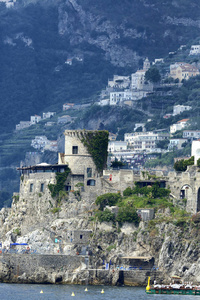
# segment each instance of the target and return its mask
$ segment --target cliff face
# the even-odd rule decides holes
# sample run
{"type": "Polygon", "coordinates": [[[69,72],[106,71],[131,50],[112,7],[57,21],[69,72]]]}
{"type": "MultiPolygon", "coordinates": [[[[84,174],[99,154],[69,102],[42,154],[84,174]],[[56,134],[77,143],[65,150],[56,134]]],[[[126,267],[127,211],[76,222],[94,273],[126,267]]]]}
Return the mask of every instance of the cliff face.
{"type": "Polygon", "coordinates": [[[175,51],[182,45],[192,41],[199,36],[199,16],[200,8],[197,0],[193,0],[191,4],[186,1],[138,1],[127,0],[123,2],[111,0],[109,2],[100,0],[96,1],[87,0],[61,0],[55,1],[49,0],[43,1],[17,1],[13,8],[6,9],[1,2],[1,33],[0,44],[2,49],[0,59],[2,66],[2,72],[4,80],[0,80],[0,88],[2,96],[2,109],[0,113],[0,124],[4,131],[12,130],[21,120],[28,120],[31,114],[37,114],[44,109],[51,109],[59,111],[64,102],[81,102],[86,99],[92,101],[95,96],[106,84],[108,79],[115,74],[125,75],[135,71],[142,66],[142,61],[146,56],[151,60],[167,56],[170,51],[175,51]],[[65,63],[68,58],[73,60],[72,66],[65,63]],[[6,117],[8,113],[10,118],[6,117]]]}
{"type": "Polygon", "coordinates": [[[198,1],[193,1],[192,9],[185,2],[164,1],[160,2],[154,1],[133,1],[117,2],[96,1],[86,0],[69,0],[59,6],[59,34],[66,35],[70,38],[70,43],[75,47],[84,42],[94,45],[100,48],[104,51],[106,59],[110,60],[112,64],[121,66],[132,65],[136,62],[137,63],[140,56],[155,56],[166,55],[167,51],[174,50],[181,44],[185,43],[187,38],[187,31],[193,32],[197,32],[200,25],[200,21],[198,16],[195,11],[200,9],[198,1]]]}
{"type": "MultiPolygon", "coordinates": [[[[1,238],[3,246],[12,243],[27,243],[34,253],[42,255],[60,255],[59,260],[62,255],[72,257],[73,264],[69,264],[67,260],[64,270],[57,265],[47,264],[48,268],[41,265],[37,258],[33,259],[31,254],[31,261],[28,260],[29,255],[21,253],[23,246],[14,246],[18,250],[18,254],[9,254],[18,257],[10,259],[8,254],[3,254],[0,265],[0,276],[2,281],[23,282],[49,282],[54,283],[59,281],[65,283],[89,283],[93,284],[97,283],[116,284],[120,283],[120,273],[115,273],[107,271],[103,276],[100,271],[99,275],[87,271],[88,269],[101,269],[103,266],[103,261],[108,262],[112,261],[115,271],[117,266],[129,267],[129,262],[124,259],[126,257],[154,257],[154,265],[157,270],[155,275],[158,281],[162,279],[169,281],[171,276],[176,274],[180,276],[186,281],[191,281],[196,282],[200,281],[199,271],[199,222],[192,225],[188,223],[176,223],[164,221],[166,217],[170,217],[170,213],[168,209],[159,212],[156,216],[155,220],[149,222],[140,222],[139,228],[127,223],[120,228],[109,223],[98,223],[90,218],[91,211],[96,206],[79,202],[73,194],[67,201],[63,199],[60,204],[58,213],[53,213],[48,202],[39,201],[34,205],[28,201],[24,203],[23,199],[12,205],[11,209],[6,211],[3,208],[0,215],[2,224],[1,231],[1,238]],[[30,276],[27,270],[32,260],[40,265],[30,276]],[[82,235],[88,232],[87,237],[84,241],[78,240],[80,233],[82,235]],[[88,261],[86,256],[80,256],[81,260],[77,258],[77,253],[85,255],[87,250],[90,255],[88,261]],[[73,241],[68,235],[73,235],[73,241]],[[17,267],[16,258],[18,263],[19,267],[17,267]],[[21,264],[26,266],[22,268],[21,264]],[[58,238],[58,242],[54,241],[58,238]],[[78,234],[76,238],[75,233],[78,234]]],[[[147,271],[151,269],[153,265],[149,265],[146,271],[142,269],[138,274],[140,279],[136,280],[136,273],[130,274],[124,274],[130,284],[135,285],[145,285],[147,271]],[[130,275],[134,277],[131,280],[130,275]]]]}

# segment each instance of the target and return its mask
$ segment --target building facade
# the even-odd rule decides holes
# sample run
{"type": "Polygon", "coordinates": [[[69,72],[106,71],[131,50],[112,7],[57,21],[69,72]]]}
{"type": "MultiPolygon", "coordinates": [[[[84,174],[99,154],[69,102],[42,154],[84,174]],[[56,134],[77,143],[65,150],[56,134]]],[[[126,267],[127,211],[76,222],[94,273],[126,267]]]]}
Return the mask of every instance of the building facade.
{"type": "Polygon", "coordinates": [[[175,116],[182,113],[182,112],[187,111],[192,109],[192,107],[190,106],[180,105],[176,105],[174,106],[173,107],[173,116],[175,116]]]}
{"type": "Polygon", "coordinates": [[[177,62],[174,64],[170,65],[170,77],[175,78],[173,79],[178,79],[180,83],[183,79],[186,80],[187,80],[192,77],[199,75],[199,71],[198,68],[190,64],[183,62],[177,62]]]}
{"type": "Polygon", "coordinates": [[[145,150],[146,151],[151,151],[151,150],[156,148],[156,143],[159,141],[161,141],[169,138],[169,134],[165,133],[144,132],[143,132],[136,132],[132,133],[125,133],[124,138],[124,140],[129,144],[127,145],[135,150],[141,151],[145,150]]]}

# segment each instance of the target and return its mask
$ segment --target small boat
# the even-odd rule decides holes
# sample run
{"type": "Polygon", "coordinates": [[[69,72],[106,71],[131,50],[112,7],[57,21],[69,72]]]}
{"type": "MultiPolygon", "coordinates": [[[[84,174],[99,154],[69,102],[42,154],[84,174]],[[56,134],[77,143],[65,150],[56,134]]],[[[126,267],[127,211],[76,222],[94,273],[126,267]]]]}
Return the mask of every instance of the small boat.
{"type": "Polygon", "coordinates": [[[172,279],[172,283],[171,283],[168,285],[160,284],[156,284],[156,282],[153,283],[155,284],[151,286],[150,283],[150,277],[148,277],[148,283],[146,289],[146,293],[149,294],[165,294],[184,295],[199,295],[200,297],[200,286],[196,285],[193,285],[190,283],[185,284],[181,282],[181,278],[178,276],[173,276],[172,279]]]}

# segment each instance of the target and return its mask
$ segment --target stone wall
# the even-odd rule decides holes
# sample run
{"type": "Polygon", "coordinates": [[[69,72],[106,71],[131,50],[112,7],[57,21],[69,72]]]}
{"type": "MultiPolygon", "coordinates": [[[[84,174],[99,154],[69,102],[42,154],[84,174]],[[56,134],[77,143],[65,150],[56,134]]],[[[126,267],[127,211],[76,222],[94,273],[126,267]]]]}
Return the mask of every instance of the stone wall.
{"type": "Polygon", "coordinates": [[[44,283],[89,284],[120,285],[141,286],[145,286],[147,282],[147,277],[151,275],[153,280],[155,277],[155,272],[144,270],[131,270],[129,271],[113,269],[108,270],[96,269],[88,269],[90,261],[88,257],[80,256],[54,255],[41,255],[25,254],[21,255],[17,254],[1,254],[0,259],[0,282],[29,283],[44,283]]]}
{"type": "MultiPolygon", "coordinates": [[[[170,188],[172,196],[177,203],[177,201],[181,204],[185,205],[183,199],[187,200],[186,201],[186,210],[193,214],[200,211],[200,175],[199,168],[195,166],[189,166],[185,172],[168,172],[168,173],[160,171],[151,172],[144,172],[136,173],[132,170],[104,170],[103,179],[103,189],[104,193],[112,192],[116,192],[120,191],[122,193],[128,186],[133,187],[135,181],[143,181],[148,180],[149,183],[151,183],[151,179],[147,177],[151,178],[151,175],[155,175],[157,180],[159,181],[159,179],[165,180],[166,184],[166,188],[170,188]]],[[[152,179],[152,185],[156,181],[152,179]]]]}
{"type": "Polygon", "coordinates": [[[64,282],[68,283],[71,279],[68,278],[72,276],[73,271],[82,266],[86,266],[85,263],[85,257],[81,256],[52,255],[45,255],[23,254],[1,254],[0,259],[0,281],[17,282],[49,283],[64,282]],[[4,271],[7,269],[7,272],[4,271]]]}

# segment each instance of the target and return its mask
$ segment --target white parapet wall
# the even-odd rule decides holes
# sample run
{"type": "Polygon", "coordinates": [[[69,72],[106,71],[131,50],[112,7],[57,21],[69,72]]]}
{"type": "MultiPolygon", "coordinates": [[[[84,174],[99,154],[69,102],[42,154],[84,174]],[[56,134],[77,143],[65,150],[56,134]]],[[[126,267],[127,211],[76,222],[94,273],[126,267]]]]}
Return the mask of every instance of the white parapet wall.
{"type": "Polygon", "coordinates": [[[197,161],[200,157],[200,141],[193,141],[192,143],[191,156],[194,156],[194,164],[197,165],[197,161]]]}

